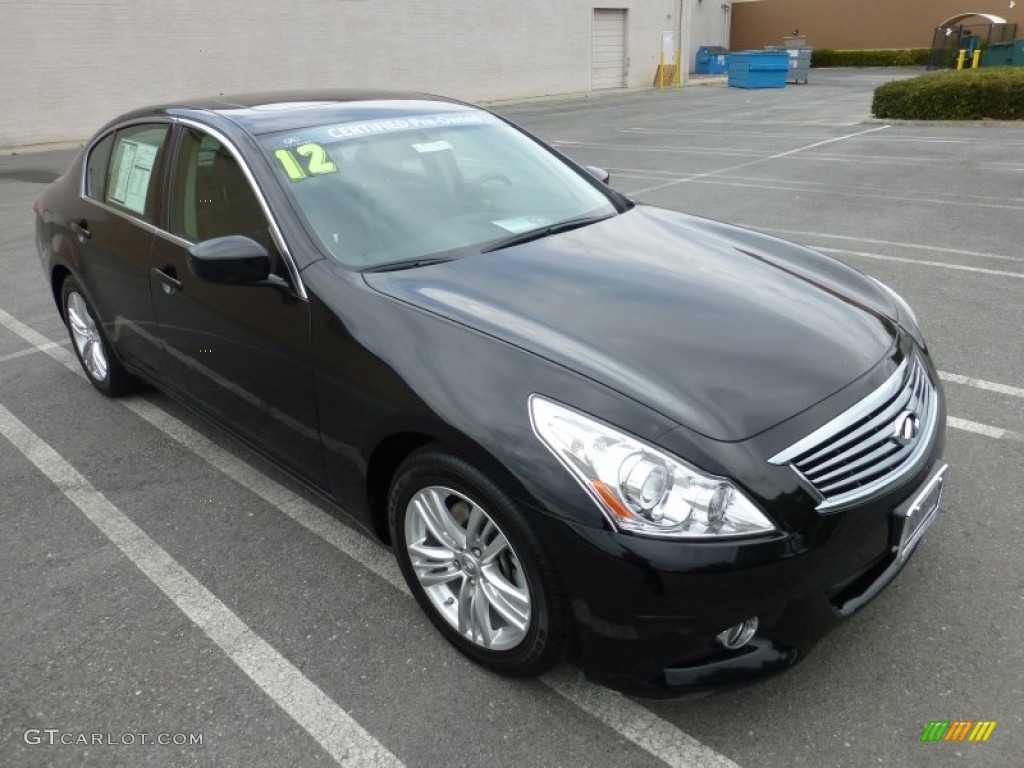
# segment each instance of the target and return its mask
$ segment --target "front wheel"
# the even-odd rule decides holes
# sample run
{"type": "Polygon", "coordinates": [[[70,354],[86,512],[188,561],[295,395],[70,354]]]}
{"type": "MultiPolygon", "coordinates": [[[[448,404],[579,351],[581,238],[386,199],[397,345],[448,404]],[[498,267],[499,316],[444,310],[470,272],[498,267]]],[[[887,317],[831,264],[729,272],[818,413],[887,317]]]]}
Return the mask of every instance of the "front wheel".
{"type": "Polygon", "coordinates": [[[501,488],[471,463],[443,449],[427,446],[406,459],[396,473],[389,495],[389,522],[397,559],[410,589],[432,622],[458,650],[489,669],[511,676],[534,676],[548,669],[564,655],[570,635],[569,611],[555,569],[525,516],[501,488]]]}

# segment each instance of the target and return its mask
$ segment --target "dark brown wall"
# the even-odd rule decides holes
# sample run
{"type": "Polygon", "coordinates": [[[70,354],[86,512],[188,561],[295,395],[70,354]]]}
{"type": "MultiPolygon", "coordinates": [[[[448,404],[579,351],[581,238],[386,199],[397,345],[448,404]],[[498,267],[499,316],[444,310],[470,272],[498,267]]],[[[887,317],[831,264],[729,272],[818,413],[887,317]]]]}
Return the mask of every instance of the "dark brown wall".
{"type": "Polygon", "coordinates": [[[807,37],[807,44],[814,47],[844,50],[853,49],[930,47],[935,27],[955,15],[974,11],[995,14],[1018,24],[1018,37],[1024,37],[1024,2],[1018,0],[1016,9],[1009,9],[1009,0],[761,0],[757,2],[734,3],[732,11],[731,46],[733,50],[758,49],[767,44],[782,44],[782,37],[797,29],[807,37]]]}

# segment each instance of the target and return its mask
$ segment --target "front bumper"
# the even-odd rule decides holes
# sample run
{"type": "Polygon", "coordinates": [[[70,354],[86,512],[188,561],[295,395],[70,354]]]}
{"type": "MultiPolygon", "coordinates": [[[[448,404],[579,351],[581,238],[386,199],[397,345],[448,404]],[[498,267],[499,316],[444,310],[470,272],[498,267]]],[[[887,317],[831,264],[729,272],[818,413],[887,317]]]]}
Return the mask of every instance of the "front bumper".
{"type": "Polygon", "coordinates": [[[788,668],[804,657],[820,640],[847,617],[878,595],[898,575],[935,517],[937,510],[915,508],[915,504],[944,481],[947,465],[934,457],[927,468],[908,484],[867,505],[823,518],[820,528],[807,536],[793,533],[769,539],[727,543],[691,543],[649,539],[548,520],[546,537],[570,566],[564,574],[571,594],[582,666],[588,677],[625,692],[650,697],[666,697],[735,685],[788,668]],[[740,650],[728,651],[713,639],[720,631],[755,615],[760,623],[754,639],[740,650]]]}

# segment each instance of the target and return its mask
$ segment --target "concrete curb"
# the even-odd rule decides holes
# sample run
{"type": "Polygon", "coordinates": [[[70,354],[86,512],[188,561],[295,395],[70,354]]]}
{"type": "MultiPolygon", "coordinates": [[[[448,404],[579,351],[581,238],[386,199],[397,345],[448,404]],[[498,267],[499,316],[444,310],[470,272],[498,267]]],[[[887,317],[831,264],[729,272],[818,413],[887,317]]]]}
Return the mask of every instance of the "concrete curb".
{"type": "Polygon", "coordinates": [[[998,120],[987,118],[975,120],[919,120],[897,119],[885,119],[873,117],[864,118],[863,124],[878,124],[922,126],[969,127],[999,127],[1020,126],[1024,125],[1024,120],[998,120]]]}
{"type": "Polygon", "coordinates": [[[71,149],[77,149],[84,146],[86,139],[75,141],[67,141],[25,145],[21,145],[12,147],[0,147],[0,156],[9,156],[39,152],[44,152],[71,149]]]}

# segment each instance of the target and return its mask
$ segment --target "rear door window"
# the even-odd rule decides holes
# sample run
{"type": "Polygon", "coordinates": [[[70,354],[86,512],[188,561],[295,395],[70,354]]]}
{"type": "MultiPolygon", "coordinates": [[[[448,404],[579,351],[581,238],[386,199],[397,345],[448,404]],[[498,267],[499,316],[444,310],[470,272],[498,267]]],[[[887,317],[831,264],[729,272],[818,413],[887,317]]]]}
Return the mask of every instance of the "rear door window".
{"type": "Polygon", "coordinates": [[[128,127],[117,131],[112,147],[109,166],[102,198],[105,203],[154,224],[157,219],[159,180],[159,159],[167,140],[169,124],[143,124],[128,127]]]}

